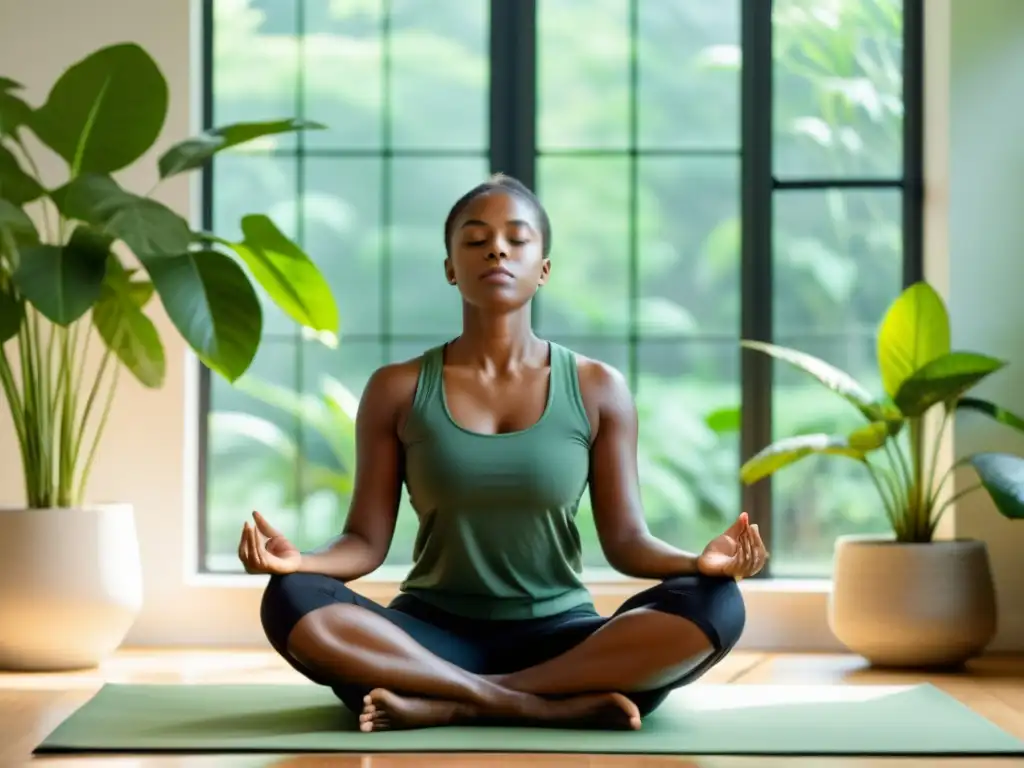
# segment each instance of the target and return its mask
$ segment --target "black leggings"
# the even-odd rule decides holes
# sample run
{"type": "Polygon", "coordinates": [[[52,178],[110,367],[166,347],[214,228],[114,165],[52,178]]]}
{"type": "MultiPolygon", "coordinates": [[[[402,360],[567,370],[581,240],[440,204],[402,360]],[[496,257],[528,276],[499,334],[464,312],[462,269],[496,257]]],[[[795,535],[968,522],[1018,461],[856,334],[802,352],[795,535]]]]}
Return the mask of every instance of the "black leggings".
{"type": "MultiPolygon", "coordinates": [[[[528,668],[558,656],[575,647],[610,620],[601,616],[588,604],[550,617],[522,620],[476,620],[452,615],[410,595],[401,594],[385,607],[358,594],[340,581],[322,575],[301,573],[272,578],[264,594],[261,609],[262,625],[272,646],[298,671],[316,683],[331,687],[344,704],[353,711],[360,711],[368,688],[328,678],[305,667],[287,651],[288,636],[302,617],[321,607],[338,603],[357,605],[389,620],[430,652],[466,670],[478,674],[502,674],[528,668]]],[[[736,645],[745,625],[745,609],[740,591],[733,579],[683,575],[663,582],[629,598],[613,615],[640,608],[652,609],[689,619],[705,633],[713,646],[713,653],[695,669],[666,686],[654,690],[627,693],[645,716],[659,706],[672,690],[694,681],[720,661],[736,645]]]]}

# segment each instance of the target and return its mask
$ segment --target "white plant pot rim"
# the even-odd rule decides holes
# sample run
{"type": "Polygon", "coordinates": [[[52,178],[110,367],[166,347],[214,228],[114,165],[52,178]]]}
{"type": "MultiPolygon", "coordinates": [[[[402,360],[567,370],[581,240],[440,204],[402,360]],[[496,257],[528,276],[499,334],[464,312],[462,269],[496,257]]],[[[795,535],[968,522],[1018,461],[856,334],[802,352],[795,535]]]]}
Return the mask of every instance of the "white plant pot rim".
{"type": "Polygon", "coordinates": [[[27,505],[0,504],[0,513],[58,512],[102,511],[113,510],[129,509],[134,506],[128,502],[92,502],[66,507],[31,507],[27,505]]]}
{"type": "Polygon", "coordinates": [[[864,546],[916,548],[930,547],[955,549],[967,547],[986,546],[986,542],[980,539],[966,538],[935,540],[927,542],[900,542],[895,540],[895,534],[850,534],[838,536],[835,543],[850,546],[864,546]]]}

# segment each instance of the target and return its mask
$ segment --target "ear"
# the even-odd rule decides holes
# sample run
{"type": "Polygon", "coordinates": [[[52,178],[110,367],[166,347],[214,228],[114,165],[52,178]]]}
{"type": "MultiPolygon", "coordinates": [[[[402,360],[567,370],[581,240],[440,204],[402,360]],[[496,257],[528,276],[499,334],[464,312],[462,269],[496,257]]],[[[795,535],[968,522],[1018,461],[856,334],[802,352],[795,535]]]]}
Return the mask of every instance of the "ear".
{"type": "Polygon", "coordinates": [[[444,264],[444,268],[446,280],[448,283],[454,285],[456,281],[454,270],[451,259],[446,257],[444,264]]]}
{"type": "Polygon", "coordinates": [[[542,263],[542,267],[539,281],[537,286],[541,286],[547,283],[550,275],[550,270],[551,264],[550,259],[545,258],[542,263]]]}

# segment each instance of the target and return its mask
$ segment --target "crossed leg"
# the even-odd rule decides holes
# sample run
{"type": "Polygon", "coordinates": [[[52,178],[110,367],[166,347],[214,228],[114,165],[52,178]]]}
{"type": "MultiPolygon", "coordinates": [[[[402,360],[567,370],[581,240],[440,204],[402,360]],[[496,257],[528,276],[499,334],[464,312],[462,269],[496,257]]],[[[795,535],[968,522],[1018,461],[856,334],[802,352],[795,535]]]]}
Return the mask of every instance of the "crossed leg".
{"type": "Polygon", "coordinates": [[[271,642],[295,667],[315,681],[331,686],[349,708],[360,712],[362,730],[421,727],[460,722],[534,724],[602,728],[640,728],[641,717],[654,709],[671,689],[697,678],[731,649],[743,628],[743,603],[734,582],[688,577],[667,581],[630,599],[611,619],[586,614],[552,630],[542,626],[544,637],[518,637],[518,646],[536,652],[515,670],[491,672],[485,648],[467,638],[411,615],[370,602],[334,580],[306,573],[272,580],[264,599],[263,621],[271,642]]]}

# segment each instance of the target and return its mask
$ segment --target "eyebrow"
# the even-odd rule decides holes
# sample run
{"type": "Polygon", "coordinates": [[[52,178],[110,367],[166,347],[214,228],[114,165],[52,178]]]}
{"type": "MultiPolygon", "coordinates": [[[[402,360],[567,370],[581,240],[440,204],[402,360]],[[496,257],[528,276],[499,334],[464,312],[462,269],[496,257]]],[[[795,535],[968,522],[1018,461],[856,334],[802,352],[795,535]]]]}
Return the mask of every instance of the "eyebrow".
{"type": "MultiPolygon", "coordinates": [[[[481,226],[485,227],[490,226],[485,222],[478,219],[471,219],[464,222],[461,228],[466,228],[472,226],[481,226]]],[[[522,226],[533,229],[532,228],[531,224],[525,220],[517,219],[507,221],[506,223],[510,225],[522,226]]]]}

